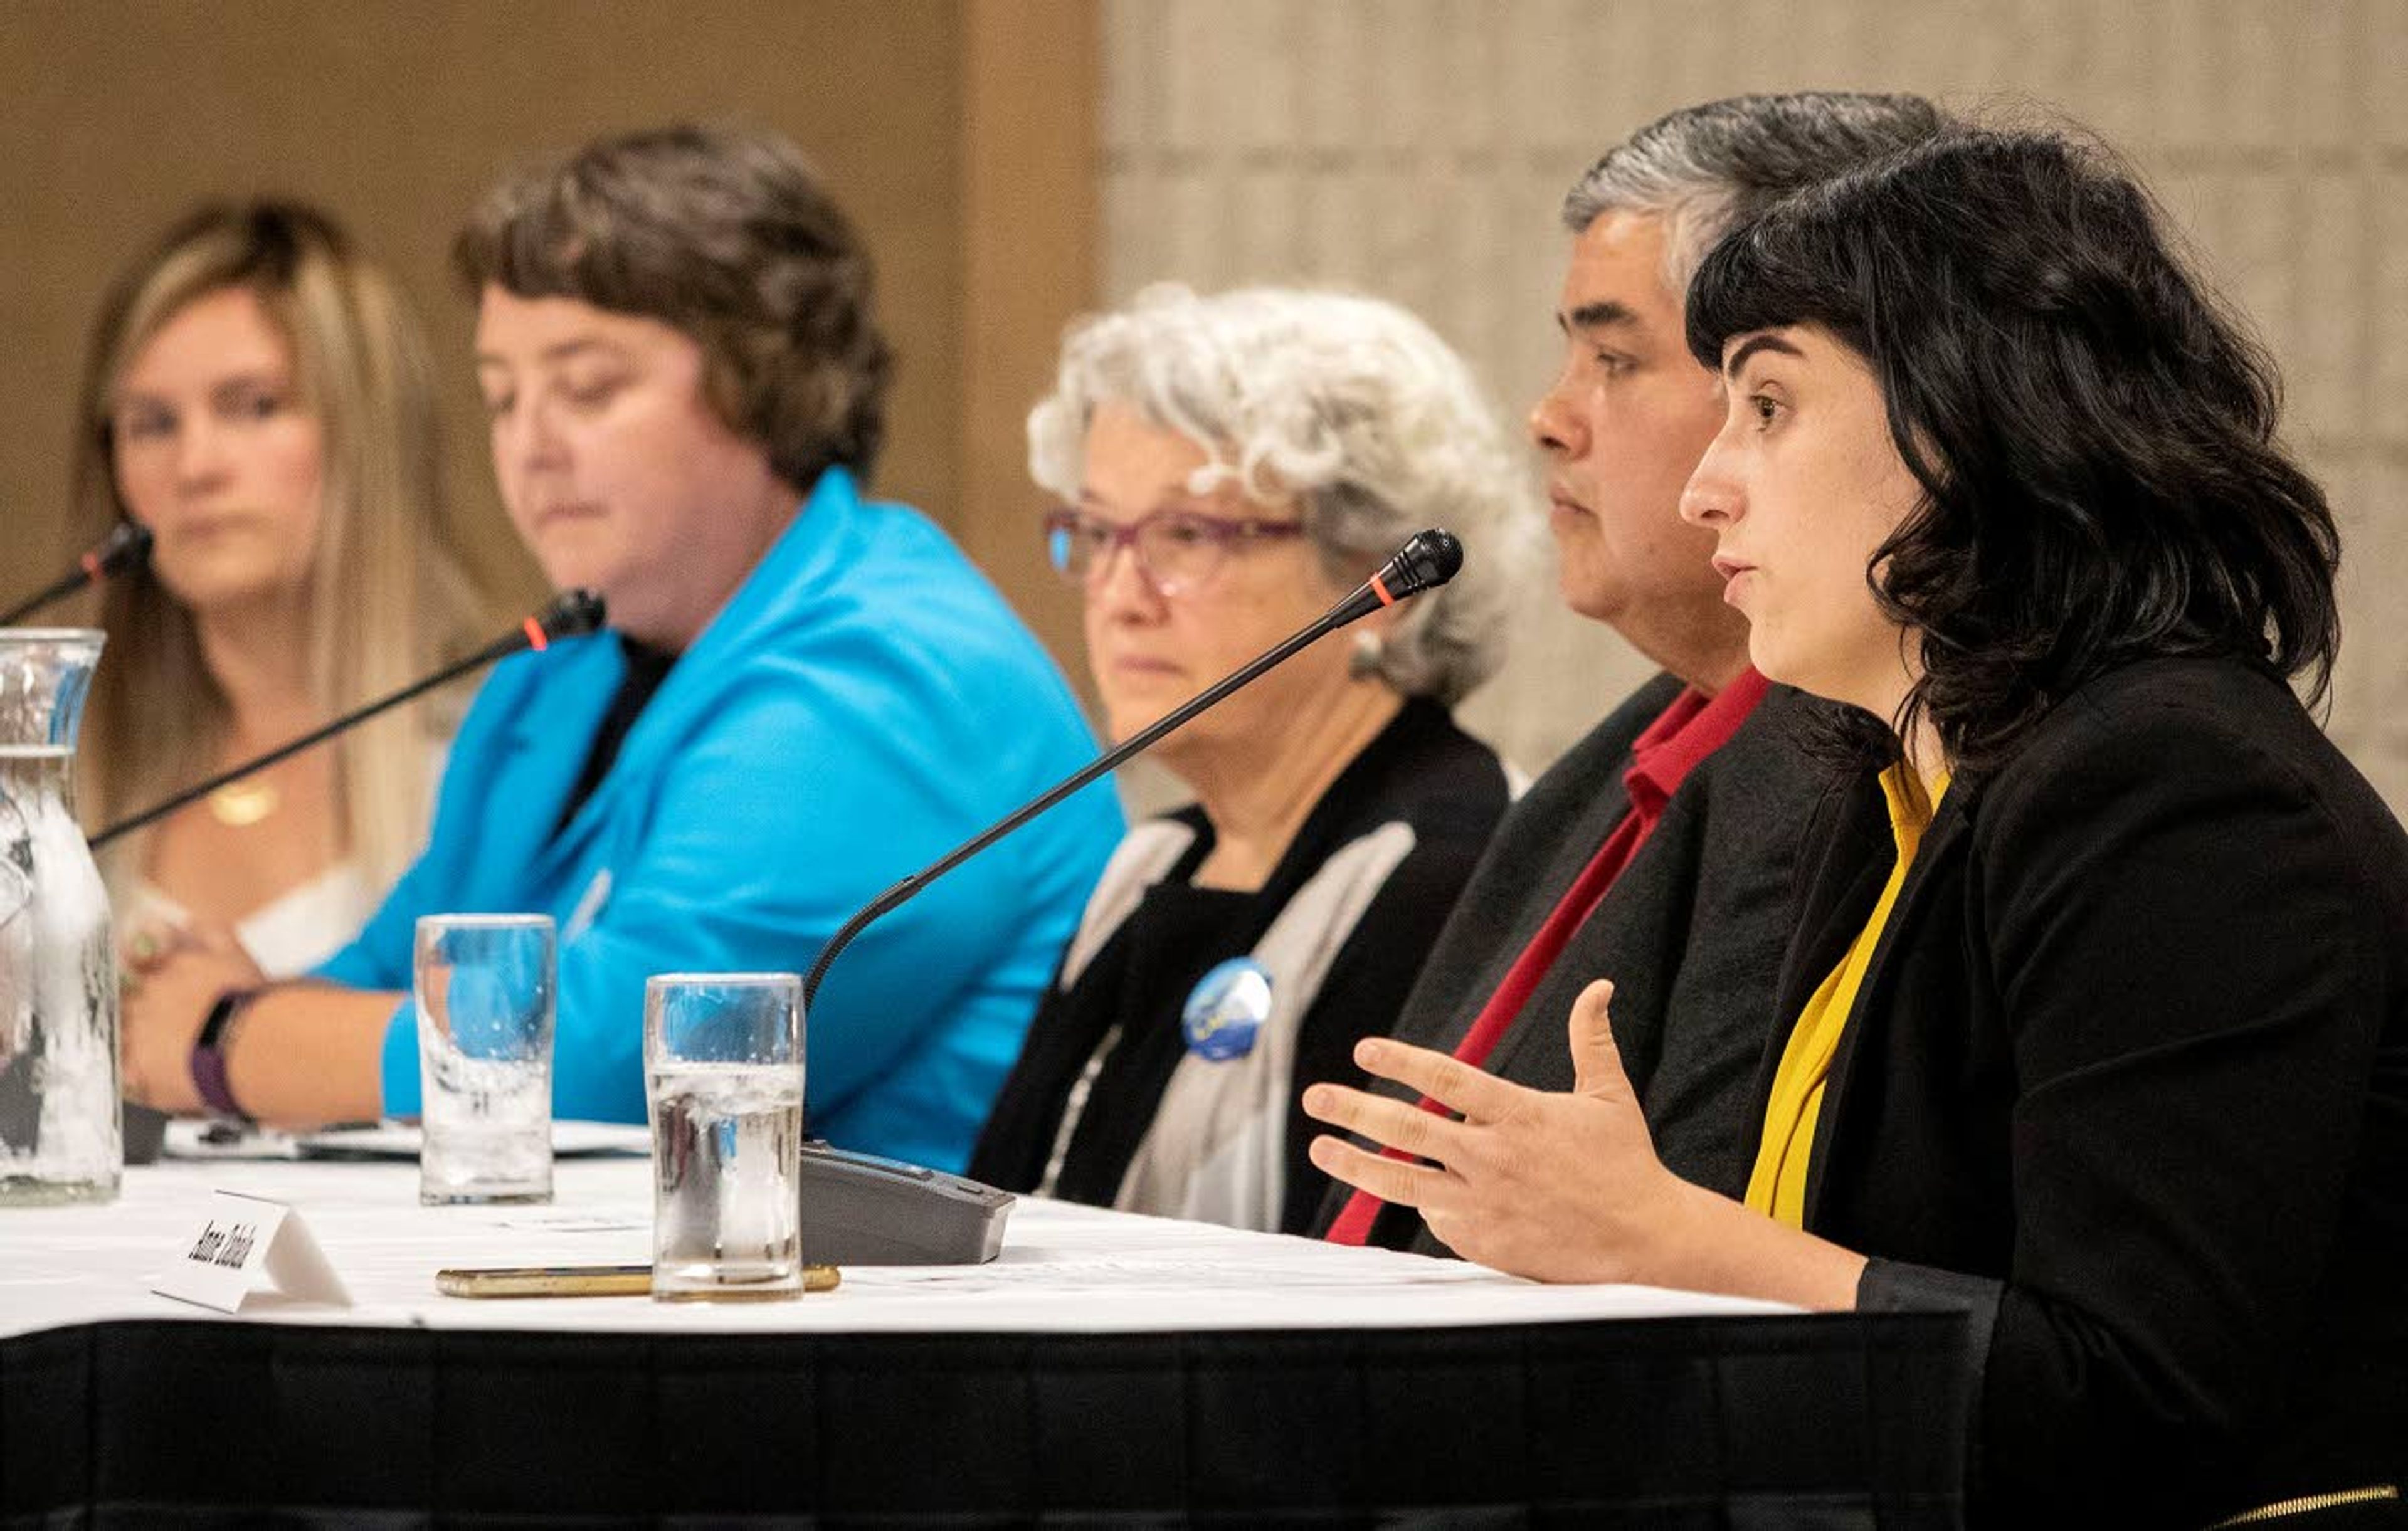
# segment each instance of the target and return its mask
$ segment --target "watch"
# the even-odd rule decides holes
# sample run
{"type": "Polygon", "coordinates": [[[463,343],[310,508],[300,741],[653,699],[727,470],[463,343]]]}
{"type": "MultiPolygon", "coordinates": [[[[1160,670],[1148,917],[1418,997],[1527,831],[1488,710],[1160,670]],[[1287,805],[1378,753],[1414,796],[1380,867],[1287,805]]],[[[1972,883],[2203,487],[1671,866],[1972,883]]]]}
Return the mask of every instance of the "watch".
{"type": "Polygon", "coordinates": [[[195,1038],[190,1056],[190,1074],[203,1105],[210,1113],[248,1123],[252,1120],[235,1100],[228,1084],[227,1053],[236,1022],[265,986],[226,990],[214,1001],[195,1038]]]}

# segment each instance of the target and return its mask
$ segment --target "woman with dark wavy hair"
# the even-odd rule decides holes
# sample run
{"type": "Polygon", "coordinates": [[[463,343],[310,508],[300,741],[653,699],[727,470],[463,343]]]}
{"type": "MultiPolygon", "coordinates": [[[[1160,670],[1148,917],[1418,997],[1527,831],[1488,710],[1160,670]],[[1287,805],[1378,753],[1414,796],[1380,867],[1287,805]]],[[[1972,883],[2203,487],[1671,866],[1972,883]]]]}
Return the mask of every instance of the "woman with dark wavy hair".
{"type": "Polygon", "coordinates": [[[1645,1281],[1837,1309],[1956,1308],[1972,1339],[1970,1503],[1991,1524],[2197,1523],[2271,1510],[2336,1526],[2397,1515],[2408,1451],[2408,835],[2318,729],[2288,682],[2320,693],[2336,651],[2335,527],[2322,494],[2276,445],[2273,370],[2172,255],[2146,194],[2100,150],[2049,135],[1973,132],[1801,193],[1710,254],[1688,296],[1691,348],[1727,379],[1728,422],[1690,480],[1683,513],[1710,528],[1762,672],[1851,707],[1850,752],[1881,793],[1833,791],[1811,833],[1802,923],[1782,984],[1794,1028],[1766,1065],[1761,1146],[1743,1206],[1684,1184],[1656,1164],[1604,1025],[1610,985],[1584,994],[1570,1020],[1581,1088],[1543,1096],[1384,1042],[1362,1061],[1462,1110],[1463,1123],[1327,1088],[1307,1109],[1435,1163],[1381,1161],[1328,1138],[1315,1145],[1324,1167],[1422,1211],[1450,1246],[1480,1261],[1551,1279],[1645,1281]]]}

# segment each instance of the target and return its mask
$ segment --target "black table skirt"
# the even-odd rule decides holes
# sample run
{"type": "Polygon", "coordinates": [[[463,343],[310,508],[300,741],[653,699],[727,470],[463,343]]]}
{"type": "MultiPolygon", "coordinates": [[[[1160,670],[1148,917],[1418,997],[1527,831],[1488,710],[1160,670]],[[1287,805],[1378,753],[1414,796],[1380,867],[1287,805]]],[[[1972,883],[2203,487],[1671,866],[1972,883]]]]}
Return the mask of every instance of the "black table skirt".
{"type": "Polygon", "coordinates": [[[1964,1416],[1963,1321],[1949,1314],[1878,1314],[1594,1323],[1416,1331],[1282,1331],[1111,1335],[600,1335],[141,1322],[77,1326],[0,1341],[0,1525],[302,1524],[974,1525],[1148,1524],[1666,1526],[1941,1526],[1957,1523],[1964,1416]]]}

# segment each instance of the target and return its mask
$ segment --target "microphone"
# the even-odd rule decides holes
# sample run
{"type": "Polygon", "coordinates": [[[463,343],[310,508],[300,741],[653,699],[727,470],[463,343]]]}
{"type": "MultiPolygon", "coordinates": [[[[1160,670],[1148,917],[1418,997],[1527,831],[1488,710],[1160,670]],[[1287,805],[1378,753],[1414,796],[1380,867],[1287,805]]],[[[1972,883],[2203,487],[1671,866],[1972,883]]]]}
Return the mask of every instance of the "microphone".
{"type": "Polygon", "coordinates": [[[147,527],[129,520],[121,520],[98,544],[79,556],[72,571],[0,614],[0,627],[14,625],[25,616],[93,582],[124,573],[146,564],[152,546],[152,536],[147,527]]]}
{"type": "Polygon", "coordinates": [[[96,851],[122,836],[156,821],[224,786],[334,737],[446,682],[521,651],[542,651],[555,640],[589,634],[602,627],[607,614],[602,597],[588,590],[573,589],[561,594],[539,611],[523,618],[519,627],[480,650],[384,697],[366,705],[256,758],[231,768],[92,835],[88,844],[96,851]]]}
{"type": "Polygon", "coordinates": [[[1433,528],[1414,535],[1368,580],[1320,621],[1329,624],[1321,631],[1334,630],[1376,609],[1447,582],[1462,568],[1463,551],[1459,540],[1443,529],[1433,528]]]}
{"type": "Polygon", "coordinates": [[[807,1011],[834,958],[867,925],[912,898],[932,882],[1273,668],[1321,637],[1380,608],[1447,582],[1459,571],[1464,557],[1461,543],[1450,533],[1434,527],[1415,535],[1364,583],[1303,629],[1210,687],[936,862],[886,890],[847,920],[824,946],[804,980],[801,996],[807,1011]]]}

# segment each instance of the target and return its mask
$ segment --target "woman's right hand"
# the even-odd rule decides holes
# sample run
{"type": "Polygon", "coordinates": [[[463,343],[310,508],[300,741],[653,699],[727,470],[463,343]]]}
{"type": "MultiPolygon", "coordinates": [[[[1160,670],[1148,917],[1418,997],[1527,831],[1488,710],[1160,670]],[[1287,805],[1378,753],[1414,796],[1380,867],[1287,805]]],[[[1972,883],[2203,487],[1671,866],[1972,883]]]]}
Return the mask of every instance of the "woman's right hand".
{"type": "Polygon", "coordinates": [[[1852,1308],[1866,1262],[1860,1254],[1768,1218],[1676,1177],[1660,1162],[1611,1030],[1612,983],[1599,980],[1583,991],[1568,1021],[1576,1085],[1569,1094],[1537,1091],[1505,1081],[1441,1053],[1379,1037],[1357,1044],[1356,1062],[1375,1076],[1395,1080],[1461,1114],[1457,1122],[1395,1099],[1334,1085],[1314,1085],[1303,1097],[1306,1113],[1428,1162],[1416,1164],[1369,1152],[1330,1136],[1312,1141],[1312,1161],[1336,1179],[1421,1212],[1432,1234],[1466,1259],[1511,1273],[1549,1281],[1632,1282],[1764,1298],[1832,1311],[1852,1308]]]}
{"type": "Polygon", "coordinates": [[[1467,1259],[1519,1275],[1556,1281],[1662,1281],[1662,1244],[1680,1223],[1689,1188],[1662,1166],[1612,1037],[1610,1015],[1612,985],[1601,980],[1582,992],[1568,1021],[1576,1087],[1570,1093],[1542,1092],[1513,1084],[1439,1052],[1380,1037],[1358,1043],[1354,1060],[1371,1075],[1398,1082],[1461,1115],[1458,1122],[1393,1098],[1334,1085],[1315,1085],[1303,1097],[1306,1113],[1426,1162],[1414,1163],[1370,1152],[1329,1136],[1315,1139],[1310,1151],[1314,1164],[1337,1179],[1420,1211],[1433,1235],[1467,1259]]]}

